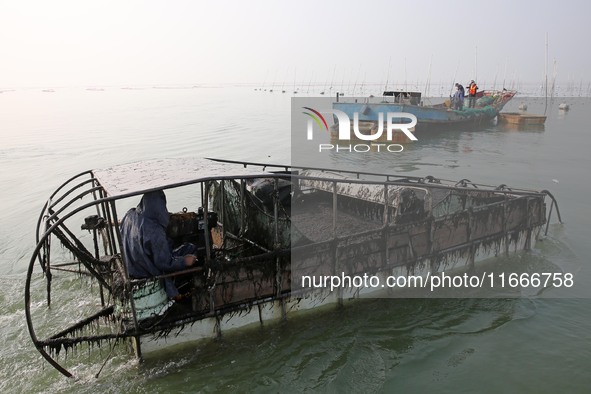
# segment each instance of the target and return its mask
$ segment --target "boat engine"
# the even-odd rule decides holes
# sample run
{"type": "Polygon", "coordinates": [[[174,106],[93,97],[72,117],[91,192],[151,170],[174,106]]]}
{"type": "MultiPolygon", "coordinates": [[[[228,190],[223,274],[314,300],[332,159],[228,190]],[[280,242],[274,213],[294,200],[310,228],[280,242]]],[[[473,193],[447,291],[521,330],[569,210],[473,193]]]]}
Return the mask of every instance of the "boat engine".
{"type": "MultiPolygon", "coordinates": [[[[200,206],[196,212],[189,212],[185,209],[179,213],[174,213],[170,215],[170,221],[167,230],[167,234],[173,243],[173,249],[187,242],[197,245],[197,258],[202,261],[205,257],[206,253],[205,220],[204,209],[200,206]]],[[[207,230],[209,233],[209,243],[210,257],[213,257],[214,250],[211,230],[218,226],[218,214],[212,211],[207,213],[207,230]]]]}

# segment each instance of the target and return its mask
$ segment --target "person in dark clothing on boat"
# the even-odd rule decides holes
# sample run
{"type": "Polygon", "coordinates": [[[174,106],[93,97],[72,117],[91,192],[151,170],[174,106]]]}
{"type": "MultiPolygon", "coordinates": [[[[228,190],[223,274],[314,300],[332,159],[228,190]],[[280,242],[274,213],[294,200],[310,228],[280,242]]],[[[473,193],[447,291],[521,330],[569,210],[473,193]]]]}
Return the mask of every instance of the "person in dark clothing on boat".
{"type": "MultiPolygon", "coordinates": [[[[138,206],[129,210],[121,221],[121,232],[123,247],[123,253],[130,278],[147,278],[183,270],[195,264],[197,260],[195,255],[196,249],[195,245],[187,243],[173,250],[166,233],[170,218],[166,205],[166,196],[162,190],[144,194],[138,206]]],[[[179,292],[172,278],[164,278],[163,284],[168,297],[172,299],[179,297],[179,292]]]]}
{"type": "Polygon", "coordinates": [[[456,110],[462,110],[464,105],[464,89],[462,85],[456,82],[455,87],[456,87],[456,91],[452,99],[453,104],[453,108],[456,110]]]}
{"type": "Polygon", "coordinates": [[[469,97],[468,104],[469,108],[474,108],[475,106],[478,87],[473,79],[471,81],[468,88],[468,91],[469,97]]]}

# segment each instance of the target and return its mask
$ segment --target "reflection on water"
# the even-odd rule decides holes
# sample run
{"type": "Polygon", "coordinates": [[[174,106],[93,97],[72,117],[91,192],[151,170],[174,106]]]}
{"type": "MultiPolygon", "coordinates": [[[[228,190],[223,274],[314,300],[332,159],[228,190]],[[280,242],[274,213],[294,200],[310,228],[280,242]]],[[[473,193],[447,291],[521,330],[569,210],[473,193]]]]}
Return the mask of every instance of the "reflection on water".
{"type": "Polygon", "coordinates": [[[558,111],[558,115],[557,118],[561,120],[568,116],[569,110],[565,109],[560,109],[559,107],[558,111]]]}
{"type": "Polygon", "coordinates": [[[218,391],[230,387],[250,392],[262,388],[272,391],[280,390],[286,381],[294,392],[309,390],[334,391],[340,392],[352,388],[371,391],[397,388],[409,379],[406,373],[417,373],[414,365],[417,359],[430,359],[436,366],[434,372],[447,373],[469,361],[472,356],[481,350],[473,344],[462,344],[461,339],[494,331],[511,321],[530,318],[535,312],[530,302],[522,300],[401,300],[395,303],[384,300],[367,300],[353,303],[344,308],[325,308],[323,313],[309,313],[289,322],[281,322],[262,328],[254,328],[227,335],[219,341],[209,341],[196,350],[186,348],[161,354],[158,358],[148,358],[140,370],[149,376],[159,376],[157,387],[162,390],[172,390],[200,384],[206,391],[218,391]],[[185,376],[183,382],[178,380],[183,369],[199,372],[185,376]]]}
{"type": "Polygon", "coordinates": [[[533,132],[541,132],[545,131],[545,124],[517,124],[505,123],[498,126],[500,130],[512,131],[533,132]]]}

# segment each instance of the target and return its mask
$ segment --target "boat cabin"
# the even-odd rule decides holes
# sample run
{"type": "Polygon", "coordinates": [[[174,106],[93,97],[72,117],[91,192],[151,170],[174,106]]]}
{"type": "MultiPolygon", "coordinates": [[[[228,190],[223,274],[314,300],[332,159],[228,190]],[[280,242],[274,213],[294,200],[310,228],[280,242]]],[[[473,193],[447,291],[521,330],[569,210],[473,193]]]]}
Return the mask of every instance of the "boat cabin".
{"type": "Polygon", "coordinates": [[[420,105],[421,101],[422,92],[404,91],[384,91],[383,94],[384,100],[386,100],[386,97],[394,97],[393,103],[401,103],[415,105],[420,105]]]}

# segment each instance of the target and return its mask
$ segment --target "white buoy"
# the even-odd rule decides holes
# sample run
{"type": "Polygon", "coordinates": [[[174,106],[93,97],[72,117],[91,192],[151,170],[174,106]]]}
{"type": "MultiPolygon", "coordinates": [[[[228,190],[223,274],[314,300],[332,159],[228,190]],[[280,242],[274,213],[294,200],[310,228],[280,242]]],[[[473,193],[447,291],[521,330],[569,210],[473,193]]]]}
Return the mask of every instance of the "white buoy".
{"type": "Polygon", "coordinates": [[[565,103],[561,103],[558,108],[561,110],[566,111],[568,111],[570,108],[569,104],[565,103]]]}
{"type": "Polygon", "coordinates": [[[518,108],[521,111],[525,111],[523,112],[527,111],[528,106],[524,103],[523,103],[521,104],[520,104],[518,108]]]}

